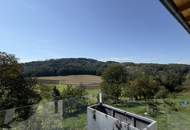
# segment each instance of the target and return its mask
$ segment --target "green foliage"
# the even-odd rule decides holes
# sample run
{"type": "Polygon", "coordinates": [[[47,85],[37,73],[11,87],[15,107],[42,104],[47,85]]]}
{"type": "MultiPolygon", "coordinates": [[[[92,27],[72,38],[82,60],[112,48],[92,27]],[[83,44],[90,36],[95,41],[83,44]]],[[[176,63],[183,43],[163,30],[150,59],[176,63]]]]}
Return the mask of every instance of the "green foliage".
{"type": "Polygon", "coordinates": [[[154,100],[149,100],[147,103],[148,110],[148,114],[152,117],[155,117],[159,115],[160,113],[159,103],[154,100]]]}
{"type": "Polygon", "coordinates": [[[165,87],[169,92],[174,92],[179,91],[181,90],[183,86],[182,85],[185,80],[186,75],[189,73],[190,67],[189,65],[177,64],[141,64],[136,64],[134,65],[125,65],[128,66],[127,69],[127,70],[129,73],[130,80],[133,80],[137,78],[138,76],[143,74],[154,77],[154,79],[161,83],[160,84],[160,85],[165,87]]]}
{"type": "Polygon", "coordinates": [[[160,86],[158,91],[155,96],[156,100],[157,99],[167,98],[169,94],[169,92],[164,86],[160,86]]]}
{"type": "Polygon", "coordinates": [[[154,98],[155,94],[159,91],[159,82],[156,81],[153,77],[145,75],[142,75],[140,76],[134,80],[130,81],[128,87],[126,91],[128,96],[128,97],[138,99],[142,99],[142,98],[146,100],[146,99],[150,99],[154,98]]]}
{"type": "Polygon", "coordinates": [[[52,86],[48,86],[41,84],[37,84],[36,90],[37,90],[42,98],[42,100],[51,101],[52,100],[52,96],[51,91],[52,93],[53,87],[52,86]]]}
{"type": "Polygon", "coordinates": [[[17,62],[17,60],[14,55],[10,55],[6,53],[0,52],[0,95],[0,109],[3,109],[15,107],[32,104],[36,103],[40,100],[40,96],[36,91],[35,93],[34,89],[36,83],[36,80],[31,78],[26,78],[23,76],[22,65],[17,62]]]}
{"type": "Polygon", "coordinates": [[[77,114],[83,112],[84,109],[87,105],[87,93],[84,88],[76,87],[75,87],[68,85],[63,91],[62,95],[64,108],[64,112],[63,116],[67,116],[71,114],[77,114]]]}
{"type": "Polygon", "coordinates": [[[119,84],[111,84],[104,82],[103,81],[101,88],[101,89],[103,96],[103,101],[112,101],[116,102],[120,99],[119,98],[121,95],[122,90],[122,86],[119,84]]]}
{"type": "Polygon", "coordinates": [[[74,75],[79,75],[83,74],[94,75],[101,75],[105,68],[107,68],[108,65],[116,63],[114,62],[103,62],[91,59],[81,58],[64,58],[62,59],[53,59],[45,61],[39,61],[27,63],[24,64],[24,74],[27,76],[55,76],[74,75]]]}
{"type": "MultiPolygon", "coordinates": [[[[190,71],[190,67],[189,65],[177,64],[143,64],[127,63],[129,62],[124,63],[112,62],[113,61],[103,62],[91,59],[79,58],[64,58],[62,59],[55,59],[44,61],[39,61],[22,64],[24,65],[24,72],[25,76],[54,76],[75,75],[85,74],[94,75],[102,75],[106,68],[107,68],[111,65],[124,65],[127,70],[127,80],[133,80],[137,77],[142,74],[144,74],[155,77],[160,82],[163,87],[164,85],[166,89],[171,92],[179,91],[182,89],[182,85],[185,80],[186,76],[190,71]]],[[[118,70],[113,70],[113,75],[118,75],[115,73],[120,73],[119,67],[118,70]]],[[[117,77],[121,80],[125,79],[126,78],[117,77]]],[[[109,77],[114,80],[118,80],[113,78],[115,77],[109,77]]],[[[113,81],[108,81],[111,82],[113,81]]]]}
{"type": "Polygon", "coordinates": [[[102,91],[106,100],[108,99],[113,100],[117,100],[122,96],[126,96],[130,98],[139,99],[146,99],[144,100],[155,98],[166,98],[170,92],[174,92],[178,91],[183,88],[181,86],[184,81],[188,71],[188,66],[178,65],[163,65],[145,64],[141,64],[137,65],[131,64],[132,65],[126,67],[122,65],[118,64],[114,65],[112,65],[107,68],[103,74],[103,82],[101,86],[102,91]]]}
{"type": "Polygon", "coordinates": [[[173,93],[169,95],[168,98],[164,99],[164,103],[166,107],[168,107],[169,112],[174,111],[178,111],[179,109],[175,100],[176,98],[176,97],[175,93],[173,93]]]}
{"type": "Polygon", "coordinates": [[[85,88],[77,87],[75,87],[71,85],[67,85],[63,90],[62,95],[63,98],[65,98],[69,97],[67,98],[72,97],[77,98],[81,98],[85,96],[86,96],[87,92],[86,92],[85,88]]]}
{"type": "Polygon", "coordinates": [[[125,67],[121,65],[117,64],[116,65],[112,65],[107,68],[103,74],[103,83],[101,85],[101,92],[102,90],[104,100],[114,100],[112,101],[116,102],[120,99],[118,98],[122,95],[122,91],[123,83],[124,85],[127,81],[127,73],[125,67]]]}
{"type": "Polygon", "coordinates": [[[102,76],[102,77],[104,81],[105,82],[109,84],[117,84],[126,83],[127,81],[127,75],[126,68],[124,66],[117,64],[113,65],[110,65],[104,72],[102,76]]]}
{"type": "Polygon", "coordinates": [[[170,72],[159,72],[158,76],[161,83],[163,85],[171,92],[177,91],[178,88],[177,87],[182,84],[182,81],[183,83],[185,77],[182,75],[178,73],[173,71],[168,71],[170,72]]]}

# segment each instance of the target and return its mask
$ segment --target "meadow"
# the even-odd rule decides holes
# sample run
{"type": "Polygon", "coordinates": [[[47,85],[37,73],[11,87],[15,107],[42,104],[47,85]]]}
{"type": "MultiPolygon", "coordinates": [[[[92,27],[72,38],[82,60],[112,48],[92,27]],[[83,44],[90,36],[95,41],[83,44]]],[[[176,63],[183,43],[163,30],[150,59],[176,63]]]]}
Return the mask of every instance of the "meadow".
{"type": "MultiPolygon", "coordinates": [[[[143,101],[129,101],[126,99],[121,99],[123,103],[113,104],[108,104],[127,111],[151,118],[157,121],[158,125],[158,130],[189,130],[190,126],[190,106],[189,104],[185,107],[181,107],[181,102],[186,101],[190,103],[190,97],[189,90],[178,93],[174,96],[167,99],[157,99],[157,101],[159,109],[159,113],[155,116],[150,115],[148,114],[144,115],[147,111],[147,104],[143,101]],[[164,103],[164,100],[166,100],[174,103],[177,110],[172,110],[172,107],[164,103]]],[[[68,117],[64,119],[63,120],[63,128],[70,129],[77,129],[81,130],[86,129],[87,121],[86,112],[84,112],[73,116],[68,117]],[[76,121],[75,125],[72,124],[73,121],[76,121]]],[[[45,79],[56,80],[58,79],[63,81],[63,80],[67,79],[67,84],[68,83],[76,85],[80,85],[81,82],[87,84],[96,82],[96,83],[100,81],[99,78],[90,76],[91,77],[85,76],[83,78],[79,77],[81,76],[77,76],[76,75],[77,79],[73,79],[72,80],[73,76],[68,77],[70,78],[66,77],[47,77],[40,77],[40,79],[45,79]],[[91,79],[87,83],[86,79],[91,79]],[[71,79],[70,82],[68,79],[71,79]]],[[[64,87],[68,86],[65,84],[60,84],[60,82],[57,84],[50,84],[46,86],[41,84],[42,85],[38,85],[38,89],[40,92],[45,102],[47,101],[51,101],[51,93],[53,86],[56,85],[60,92],[64,92],[64,87]]],[[[95,86],[97,87],[85,87],[88,94],[88,105],[92,104],[97,103],[97,96],[100,91],[100,86],[95,86]]]]}

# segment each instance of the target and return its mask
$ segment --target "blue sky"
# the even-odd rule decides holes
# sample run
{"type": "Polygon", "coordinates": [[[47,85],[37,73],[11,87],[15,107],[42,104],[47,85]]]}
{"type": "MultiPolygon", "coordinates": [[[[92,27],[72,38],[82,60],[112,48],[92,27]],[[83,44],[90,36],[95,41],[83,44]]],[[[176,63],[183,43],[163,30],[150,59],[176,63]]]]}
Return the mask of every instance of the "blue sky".
{"type": "Polygon", "coordinates": [[[183,63],[190,64],[190,36],[160,3],[159,0],[0,0],[0,51],[4,51],[8,53],[15,54],[20,60],[20,62],[24,62],[38,60],[43,60],[53,58],[83,57],[90,58],[94,58],[100,60],[111,60],[122,61],[143,62],[166,63],[183,63]]]}

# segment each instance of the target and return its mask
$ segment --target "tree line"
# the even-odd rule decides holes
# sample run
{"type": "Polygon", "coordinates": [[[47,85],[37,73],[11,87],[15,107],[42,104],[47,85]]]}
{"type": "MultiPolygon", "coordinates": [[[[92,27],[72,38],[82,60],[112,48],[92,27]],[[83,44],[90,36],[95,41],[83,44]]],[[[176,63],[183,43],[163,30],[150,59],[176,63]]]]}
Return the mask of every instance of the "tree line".
{"type": "Polygon", "coordinates": [[[169,74],[170,75],[175,73],[176,74],[172,76],[182,76],[189,72],[190,68],[190,65],[180,64],[148,64],[150,63],[142,64],[137,64],[129,62],[123,63],[122,63],[111,61],[104,62],[92,59],[82,58],[63,58],[61,59],[54,59],[43,61],[37,61],[25,63],[23,63],[24,71],[23,69],[23,74],[26,76],[54,76],[75,75],[87,74],[92,75],[102,75],[106,68],[111,65],[116,64],[120,64],[126,67],[128,71],[128,72],[134,74],[130,76],[134,76],[139,73],[145,73],[151,75],[157,75],[159,72],[159,75],[169,74]]]}
{"type": "Polygon", "coordinates": [[[80,58],[65,58],[61,59],[54,59],[43,61],[38,61],[26,63],[23,64],[24,68],[24,75],[27,76],[57,76],[74,75],[79,75],[83,74],[94,75],[101,75],[104,70],[108,65],[116,63],[117,62],[103,62],[92,59],[80,58]]]}
{"type": "Polygon", "coordinates": [[[120,97],[126,97],[137,100],[142,100],[140,99],[146,100],[160,98],[166,98],[170,93],[174,93],[179,92],[187,88],[189,81],[189,66],[187,65],[183,65],[173,64],[169,65],[149,64],[142,64],[127,66],[124,64],[116,64],[108,67],[104,72],[102,76],[103,80],[103,82],[101,86],[102,91],[104,95],[104,100],[111,100],[114,102],[118,102],[120,97]]]}

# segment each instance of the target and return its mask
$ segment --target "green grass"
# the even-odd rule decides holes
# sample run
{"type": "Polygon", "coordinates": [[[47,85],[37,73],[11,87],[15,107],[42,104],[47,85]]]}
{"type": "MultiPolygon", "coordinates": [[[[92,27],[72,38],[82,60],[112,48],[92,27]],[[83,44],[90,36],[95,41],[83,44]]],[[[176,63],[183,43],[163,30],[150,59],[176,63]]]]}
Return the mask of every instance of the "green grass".
{"type": "Polygon", "coordinates": [[[87,91],[89,95],[96,97],[100,91],[100,88],[96,87],[98,88],[86,89],[86,91],[87,91]]]}
{"type": "Polygon", "coordinates": [[[97,97],[100,91],[100,88],[94,88],[92,89],[86,89],[87,92],[89,97],[88,102],[89,104],[93,104],[97,103],[97,97]]]}
{"type": "MultiPolygon", "coordinates": [[[[158,126],[158,130],[189,130],[190,128],[190,104],[189,104],[187,108],[183,108],[180,106],[180,102],[186,100],[190,103],[190,94],[189,95],[185,95],[182,94],[178,95],[177,96],[177,97],[173,99],[174,98],[170,99],[170,100],[174,101],[178,110],[179,111],[171,111],[170,107],[164,105],[162,100],[158,100],[158,102],[162,103],[159,106],[161,112],[158,116],[154,117],[148,116],[147,117],[151,118],[157,121],[158,126]]],[[[118,104],[114,106],[130,112],[138,114],[144,116],[145,111],[146,113],[147,108],[146,104],[142,103],[134,103],[130,104],[118,104]]]]}
{"type": "Polygon", "coordinates": [[[75,117],[73,117],[67,118],[63,120],[63,128],[66,130],[77,130],[75,129],[80,130],[87,130],[86,126],[87,128],[87,117],[86,113],[84,113],[79,115],[75,117]]]}
{"type": "MultiPolygon", "coordinates": [[[[183,108],[180,106],[180,102],[186,100],[190,103],[190,97],[190,93],[186,92],[184,93],[177,94],[176,98],[171,98],[172,101],[175,102],[178,111],[171,111],[171,110],[168,106],[164,105],[163,101],[162,100],[158,100],[158,101],[160,104],[159,106],[161,113],[155,117],[147,116],[157,121],[158,125],[158,130],[189,130],[190,128],[190,104],[189,104],[187,108],[183,108]]],[[[86,113],[82,113],[82,114],[64,119],[63,123],[63,127],[66,129],[74,129],[85,130],[86,128],[87,121],[87,117],[86,113]]],[[[115,107],[134,113],[144,116],[144,114],[147,110],[147,107],[145,103],[141,102],[135,102],[133,103],[125,103],[114,105],[115,107]]],[[[100,90],[99,88],[96,88],[92,89],[86,89],[87,92],[89,96],[89,101],[88,99],[89,104],[92,104],[97,102],[97,96],[100,90]]],[[[40,90],[41,91],[44,98],[46,98],[49,96],[50,99],[51,97],[50,92],[52,91],[52,87],[49,87],[45,88],[41,87],[40,90]]],[[[64,89],[65,85],[58,85],[57,87],[61,93],[64,89]]]]}
{"type": "MultiPolygon", "coordinates": [[[[48,127],[48,125],[47,123],[51,124],[51,127],[60,128],[67,130],[87,130],[87,116],[85,111],[84,113],[75,115],[76,116],[72,116],[62,119],[64,120],[55,117],[51,114],[49,115],[49,119],[46,120],[45,118],[41,117],[40,117],[45,124],[42,126],[47,127],[48,127]]],[[[40,94],[42,96],[42,100],[39,105],[38,110],[39,113],[43,113],[44,105],[51,101],[52,101],[52,94],[51,96],[52,90],[55,85],[47,85],[49,86],[43,85],[37,85],[37,90],[40,94]]],[[[92,104],[97,103],[97,96],[100,91],[100,88],[98,87],[96,88],[87,88],[86,90],[88,97],[88,104],[92,104]]],[[[60,84],[62,85],[56,85],[57,88],[60,92],[61,94],[66,86],[67,85],[60,84]]]]}

